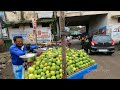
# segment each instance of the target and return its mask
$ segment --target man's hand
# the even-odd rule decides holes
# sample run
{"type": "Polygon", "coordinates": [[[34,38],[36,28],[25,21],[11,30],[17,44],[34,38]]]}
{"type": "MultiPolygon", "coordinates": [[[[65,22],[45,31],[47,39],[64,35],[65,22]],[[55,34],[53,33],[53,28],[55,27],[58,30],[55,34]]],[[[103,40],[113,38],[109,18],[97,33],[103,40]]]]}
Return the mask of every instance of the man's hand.
{"type": "Polygon", "coordinates": [[[27,64],[28,66],[32,66],[33,64],[33,62],[28,62],[27,64]]]}

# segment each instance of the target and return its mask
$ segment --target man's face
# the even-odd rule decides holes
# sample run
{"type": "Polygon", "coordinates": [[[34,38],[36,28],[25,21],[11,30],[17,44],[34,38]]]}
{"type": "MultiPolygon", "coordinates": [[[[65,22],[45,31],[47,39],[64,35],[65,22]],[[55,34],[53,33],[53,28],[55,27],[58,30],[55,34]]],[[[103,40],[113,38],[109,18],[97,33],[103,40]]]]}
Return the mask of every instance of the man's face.
{"type": "Polygon", "coordinates": [[[23,39],[21,38],[17,38],[15,42],[17,46],[22,47],[23,45],[23,39]]]}

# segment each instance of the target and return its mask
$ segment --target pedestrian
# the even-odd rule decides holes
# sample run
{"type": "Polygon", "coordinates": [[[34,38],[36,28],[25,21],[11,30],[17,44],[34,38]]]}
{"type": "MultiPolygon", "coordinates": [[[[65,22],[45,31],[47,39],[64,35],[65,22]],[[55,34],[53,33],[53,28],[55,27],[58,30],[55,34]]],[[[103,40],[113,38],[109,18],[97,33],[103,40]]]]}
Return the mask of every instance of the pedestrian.
{"type": "MultiPolygon", "coordinates": [[[[65,40],[65,42],[64,43],[67,48],[68,46],[68,40],[66,35],[65,40]]],[[[61,46],[62,42],[61,43],[62,36],[59,41],[57,42],[59,42],[59,46],[61,46]]]]}
{"type": "Polygon", "coordinates": [[[53,40],[51,40],[53,43],[54,39],[54,35],[52,33],[51,37],[52,35],[51,39],[53,40]]]}
{"type": "Polygon", "coordinates": [[[18,57],[24,55],[28,52],[27,51],[26,45],[23,44],[23,38],[20,36],[16,36],[12,39],[14,40],[14,44],[10,46],[10,49],[9,47],[12,62],[12,65],[14,77],[16,79],[22,79],[23,77],[22,78],[23,74],[22,76],[24,70],[23,63],[24,65],[24,60],[18,57]]]}
{"type": "Polygon", "coordinates": [[[71,41],[70,43],[71,37],[69,36],[67,36],[66,40],[67,38],[67,44],[70,49],[71,41]]]}

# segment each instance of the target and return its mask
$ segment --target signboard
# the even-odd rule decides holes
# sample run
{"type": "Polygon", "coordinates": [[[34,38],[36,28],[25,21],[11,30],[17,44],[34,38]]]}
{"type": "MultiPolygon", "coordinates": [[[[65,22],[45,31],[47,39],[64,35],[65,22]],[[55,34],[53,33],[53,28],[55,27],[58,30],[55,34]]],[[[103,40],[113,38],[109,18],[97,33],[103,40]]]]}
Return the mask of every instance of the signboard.
{"type": "Polygon", "coordinates": [[[37,11],[38,15],[38,18],[52,18],[53,14],[53,11],[37,11]]]}
{"type": "Polygon", "coordinates": [[[38,37],[37,35],[37,41],[40,42],[50,42],[51,40],[51,29],[49,28],[42,28],[40,31],[40,28],[37,32],[39,33],[37,33],[38,37]]]}
{"type": "Polygon", "coordinates": [[[111,29],[111,35],[112,39],[116,42],[114,43],[118,43],[120,40],[120,24],[113,24],[115,25],[111,25],[109,29],[110,31],[111,29]]]}
{"type": "MultiPolygon", "coordinates": [[[[25,43],[27,44],[31,43],[35,43],[36,41],[35,34],[36,36],[35,31],[35,29],[29,28],[24,29],[26,30],[18,29],[10,29],[9,31],[10,35],[10,39],[13,39],[14,36],[22,36],[24,40],[25,43]]],[[[36,29],[37,37],[37,42],[38,44],[44,42],[50,42],[51,40],[51,28],[49,27],[39,27],[39,25],[36,29]]]]}
{"type": "Polygon", "coordinates": [[[36,18],[32,18],[33,29],[36,29],[37,23],[36,22],[36,18]]]}

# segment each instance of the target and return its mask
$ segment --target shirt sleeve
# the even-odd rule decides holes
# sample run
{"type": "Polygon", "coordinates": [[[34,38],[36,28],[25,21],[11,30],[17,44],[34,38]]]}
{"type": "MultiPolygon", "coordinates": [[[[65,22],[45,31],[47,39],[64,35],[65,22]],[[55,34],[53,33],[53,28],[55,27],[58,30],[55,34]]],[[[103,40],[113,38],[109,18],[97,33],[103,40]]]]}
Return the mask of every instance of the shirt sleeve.
{"type": "Polygon", "coordinates": [[[39,47],[36,45],[32,46],[30,46],[30,50],[37,49],[39,47]]]}
{"type": "Polygon", "coordinates": [[[10,51],[11,53],[16,55],[19,56],[25,55],[25,52],[17,48],[10,48],[10,51]]]}

